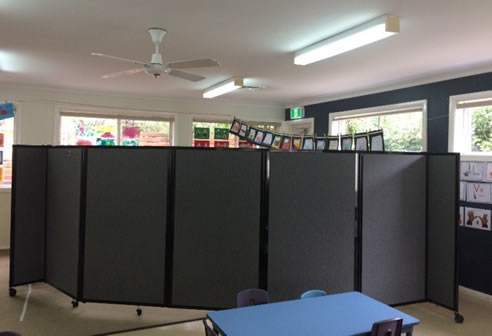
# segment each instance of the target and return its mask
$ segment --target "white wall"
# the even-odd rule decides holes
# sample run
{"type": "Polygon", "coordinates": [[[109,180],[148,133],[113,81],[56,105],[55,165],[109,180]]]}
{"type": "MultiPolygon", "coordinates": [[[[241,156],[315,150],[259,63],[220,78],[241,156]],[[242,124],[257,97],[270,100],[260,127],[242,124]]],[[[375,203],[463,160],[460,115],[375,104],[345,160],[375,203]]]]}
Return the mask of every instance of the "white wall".
{"type": "MultiPolygon", "coordinates": [[[[156,116],[174,119],[174,145],[183,146],[190,146],[192,141],[192,123],[194,118],[216,120],[231,120],[235,116],[243,120],[279,122],[284,121],[284,107],[280,105],[256,104],[236,104],[206,100],[180,100],[151,97],[120,95],[69,90],[59,90],[39,88],[18,87],[10,85],[0,85],[0,101],[14,101],[18,108],[16,114],[16,138],[18,144],[56,144],[59,136],[59,111],[73,111],[127,114],[139,116],[156,116]]],[[[8,248],[10,240],[10,192],[3,190],[0,194],[0,249],[8,248]]]]}

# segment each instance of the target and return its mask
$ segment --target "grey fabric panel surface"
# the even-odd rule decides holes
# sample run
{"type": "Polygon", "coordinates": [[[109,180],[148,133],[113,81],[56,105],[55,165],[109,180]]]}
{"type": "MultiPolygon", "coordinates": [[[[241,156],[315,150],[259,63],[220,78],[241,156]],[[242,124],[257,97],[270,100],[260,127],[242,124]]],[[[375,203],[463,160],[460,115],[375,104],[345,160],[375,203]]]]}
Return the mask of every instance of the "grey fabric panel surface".
{"type": "Polygon", "coordinates": [[[74,297],[77,295],[78,278],[79,238],[80,198],[82,152],[81,148],[49,148],[48,153],[47,211],[46,240],[46,282],[74,297]]]}
{"type": "Polygon", "coordinates": [[[456,205],[456,190],[457,186],[456,175],[456,155],[428,155],[428,256],[428,278],[427,282],[428,288],[427,294],[429,299],[437,303],[454,309],[454,305],[456,292],[455,283],[456,279],[455,270],[455,256],[456,252],[455,241],[455,227],[457,222],[455,217],[456,205]]]}
{"type": "Polygon", "coordinates": [[[354,290],[354,274],[355,180],[355,154],[335,153],[288,153],[272,152],[270,156],[269,213],[269,248],[268,271],[268,290],[272,301],[288,300],[298,298],[301,293],[309,289],[322,289],[329,293],[334,293],[354,290]]]}
{"type": "Polygon", "coordinates": [[[155,304],[164,304],[164,291],[167,197],[168,161],[169,150],[165,149],[129,149],[89,148],[88,153],[86,226],[85,247],[84,298],[90,300],[130,303],[155,304]]]}
{"type": "Polygon", "coordinates": [[[176,182],[173,281],[172,302],[175,305],[201,307],[235,307],[236,293],[247,288],[257,288],[259,283],[260,192],[261,166],[261,151],[243,151],[183,150],[177,149],[176,158],[176,182]]]}
{"type": "Polygon", "coordinates": [[[362,154],[363,166],[363,172],[362,255],[362,292],[374,298],[387,304],[396,304],[425,299],[426,227],[425,211],[426,207],[426,164],[425,157],[421,155],[387,154],[362,154]]]}
{"type": "Polygon", "coordinates": [[[44,279],[45,223],[46,170],[47,152],[47,147],[14,147],[14,172],[15,184],[12,190],[12,200],[16,202],[12,212],[13,227],[11,232],[14,236],[11,251],[10,277],[12,286],[25,283],[44,279]]]}

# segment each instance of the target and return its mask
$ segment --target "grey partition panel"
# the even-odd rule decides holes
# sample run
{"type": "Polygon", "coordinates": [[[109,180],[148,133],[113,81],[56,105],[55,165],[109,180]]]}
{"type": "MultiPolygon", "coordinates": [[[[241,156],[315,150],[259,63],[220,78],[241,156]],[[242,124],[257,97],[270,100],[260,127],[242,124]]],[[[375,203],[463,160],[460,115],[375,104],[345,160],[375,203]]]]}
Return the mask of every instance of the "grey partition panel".
{"type": "Polygon", "coordinates": [[[164,301],[167,195],[169,150],[160,148],[117,148],[89,148],[87,160],[87,195],[86,208],[84,278],[83,293],[84,299],[95,301],[163,305],[164,301]]]}
{"type": "Polygon", "coordinates": [[[13,184],[12,188],[11,235],[10,274],[10,286],[14,286],[35,281],[44,280],[45,233],[46,171],[47,147],[36,147],[14,146],[13,184]]]}
{"type": "Polygon", "coordinates": [[[49,148],[48,153],[47,203],[46,246],[46,282],[74,297],[77,297],[78,281],[80,204],[82,161],[82,149],[78,148],[68,147],[66,148],[49,148]]]}
{"type": "Polygon", "coordinates": [[[394,304],[403,303],[425,299],[426,243],[426,159],[423,155],[387,154],[361,154],[362,174],[362,292],[387,304],[394,304]]]}
{"type": "Polygon", "coordinates": [[[455,243],[457,219],[457,203],[456,196],[459,185],[457,181],[457,162],[460,158],[454,154],[449,155],[428,155],[428,251],[427,255],[428,265],[427,288],[427,299],[431,300],[448,308],[457,310],[456,250],[455,243]]]}
{"type": "Polygon", "coordinates": [[[261,174],[262,153],[258,151],[232,151],[192,150],[178,149],[176,153],[176,178],[174,248],[172,287],[172,304],[179,306],[210,307],[234,307],[236,295],[242,289],[259,287],[260,208],[261,174]]]}
{"type": "Polygon", "coordinates": [[[330,293],[354,290],[355,222],[355,154],[339,153],[291,153],[271,152],[270,157],[268,272],[268,289],[271,300],[276,301],[298,298],[303,291],[315,288],[322,289],[330,293]]]}

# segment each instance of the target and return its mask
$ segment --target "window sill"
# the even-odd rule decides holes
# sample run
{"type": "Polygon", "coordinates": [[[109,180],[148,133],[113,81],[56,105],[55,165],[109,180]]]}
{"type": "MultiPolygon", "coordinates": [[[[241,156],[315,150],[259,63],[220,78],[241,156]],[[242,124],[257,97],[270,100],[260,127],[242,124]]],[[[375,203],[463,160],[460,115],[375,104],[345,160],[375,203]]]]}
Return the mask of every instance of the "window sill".
{"type": "Polygon", "coordinates": [[[461,161],[481,161],[492,162],[492,153],[472,153],[474,154],[467,153],[463,154],[462,152],[461,157],[461,161]]]}

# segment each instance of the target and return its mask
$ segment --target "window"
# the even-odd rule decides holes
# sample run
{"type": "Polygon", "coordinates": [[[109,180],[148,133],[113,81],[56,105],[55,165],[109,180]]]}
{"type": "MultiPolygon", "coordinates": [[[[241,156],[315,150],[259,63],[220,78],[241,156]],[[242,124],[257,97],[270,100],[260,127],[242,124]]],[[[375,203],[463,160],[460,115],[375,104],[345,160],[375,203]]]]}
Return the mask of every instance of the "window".
{"type": "Polygon", "coordinates": [[[60,143],[63,145],[85,145],[108,146],[122,145],[123,146],[168,146],[172,143],[171,134],[171,121],[165,120],[157,120],[135,119],[123,117],[102,117],[84,116],[68,114],[61,115],[61,130],[60,143]]]}
{"type": "Polygon", "coordinates": [[[14,118],[12,117],[6,119],[0,120],[0,182],[0,187],[10,187],[12,180],[12,148],[14,140],[14,118]]]}
{"type": "Polygon", "coordinates": [[[457,97],[450,99],[452,106],[450,114],[450,151],[459,152],[466,156],[492,157],[492,92],[489,97],[484,97],[468,95],[457,97]]]}
{"type": "MultiPolygon", "coordinates": [[[[235,135],[229,133],[231,126],[231,122],[227,121],[220,122],[194,121],[193,124],[193,147],[213,147],[244,148],[259,148],[261,147],[240,139],[235,135]]],[[[249,125],[254,127],[272,132],[277,131],[279,124],[260,122],[248,122],[249,125]]]]}
{"type": "Polygon", "coordinates": [[[426,129],[425,102],[415,102],[351,111],[334,113],[330,114],[330,135],[362,133],[382,129],[384,130],[385,151],[397,151],[418,152],[426,149],[426,129]]]}

